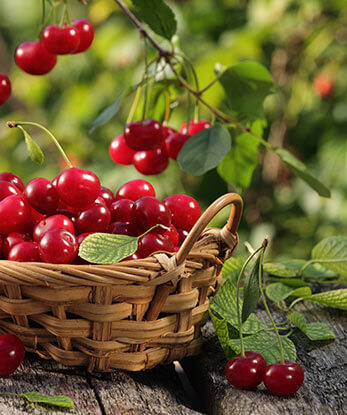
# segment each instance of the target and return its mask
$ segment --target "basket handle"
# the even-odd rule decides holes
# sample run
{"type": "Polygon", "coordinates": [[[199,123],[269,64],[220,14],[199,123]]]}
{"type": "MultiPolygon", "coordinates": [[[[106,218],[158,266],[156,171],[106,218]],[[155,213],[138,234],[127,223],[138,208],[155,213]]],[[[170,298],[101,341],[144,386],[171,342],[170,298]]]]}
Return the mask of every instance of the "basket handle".
{"type": "Polygon", "coordinates": [[[243,207],[243,201],[239,194],[233,193],[229,193],[220,197],[209,206],[195,224],[189,233],[176,255],[177,265],[183,263],[193,246],[200,236],[202,232],[215,215],[227,205],[232,204],[230,215],[226,227],[232,234],[236,234],[237,229],[240,221],[243,207]]]}

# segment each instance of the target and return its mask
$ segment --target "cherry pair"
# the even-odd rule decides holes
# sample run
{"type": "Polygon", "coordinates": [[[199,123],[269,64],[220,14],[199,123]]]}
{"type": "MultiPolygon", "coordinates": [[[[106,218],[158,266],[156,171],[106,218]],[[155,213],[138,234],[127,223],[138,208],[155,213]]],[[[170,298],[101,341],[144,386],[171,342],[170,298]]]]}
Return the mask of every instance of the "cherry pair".
{"type": "Polygon", "coordinates": [[[253,389],[263,381],[267,389],[272,393],[276,395],[290,395],[295,393],[302,385],[304,378],[304,373],[300,365],[295,362],[287,360],[266,366],[264,358],[258,353],[251,351],[246,351],[244,356],[238,355],[234,358],[228,361],[225,370],[226,377],[230,383],[234,386],[245,389],[253,389]]]}
{"type": "Polygon", "coordinates": [[[161,174],[168,166],[169,158],[176,160],[179,153],[184,144],[191,136],[204,129],[210,127],[210,123],[206,121],[190,121],[188,130],[185,123],[182,125],[179,132],[170,127],[164,126],[158,122],[153,120],[147,120],[143,122],[138,121],[127,124],[122,135],[114,138],[111,142],[109,148],[109,152],[112,159],[115,163],[122,165],[128,165],[133,164],[136,169],[141,173],[145,175],[161,174]]]}

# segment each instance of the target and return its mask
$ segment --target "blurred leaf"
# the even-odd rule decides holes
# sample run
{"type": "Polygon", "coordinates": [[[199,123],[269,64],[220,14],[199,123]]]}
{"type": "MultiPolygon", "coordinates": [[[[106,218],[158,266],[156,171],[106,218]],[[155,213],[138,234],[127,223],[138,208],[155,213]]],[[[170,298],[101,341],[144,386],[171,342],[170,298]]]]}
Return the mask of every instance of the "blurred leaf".
{"type": "Polygon", "coordinates": [[[318,323],[307,323],[304,316],[300,313],[295,311],[295,312],[289,314],[289,320],[306,335],[309,339],[313,341],[320,340],[326,340],[335,339],[335,335],[331,330],[326,324],[317,322],[318,323]]]}
{"type": "Polygon", "coordinates": [[[341,289],[337,290],[328,291],[317,294],[311,295],[305,299],[327,306],[343,310],[347,310],[347,289],[341,289]]]}
{"type": "MultiPolygon", "coordinates": [[[[291,259],[289,260],[282,260],[279,262],[270,262],[264,263],[264,271],[270,275],[272,275],[285,278],[289,278],[299,276],[301,268],[307,263],[307,261],[298,259],[291,259]]],[[[329,278],[334,277],[338,274],[326,269],[317,263],[313,263],[306,267],[303,272],[303,277],[324,277],[329,278]]]]}
{"type": "Polygon", "coordinates": [[[270,278],[270,281],[273,282],[280,282],[284,284],[289,287],[295,288],[302,287],[308,287],[309,285],[308,283],[299,279],[293,278],[270,278]]]}
{"type": "Polygon", "coordinates": [[[304,163],[303,163],[292,154],[283,148],[278,147],[273,149],[275,152],[288,167],[292,170],[302,179],[313,189],[317,192],[320,196],[330,198],[330,190],[322,183],[312,175],[307,168],[304,163]]]}
{"type": "Polygon", "coordinates": [[[31,160],[39,164],[42,164],[44,160],[44,155],[41,149],[37,143],[33,140],[29,134],[23,127],[19,126],[17,127],[20,128],[24,135],[26,145],[29,156],[31,160]]]}
{"type": "Polygon", "coordinates": [[[122,98],[121,94],[114,103],[102,111],[102,112],[91,124],[89,130],[90,135],[97,127],[98,127],[104,124],[105,124],[113,118],[117,113],[119,109],[120,103],[122,98]]]}
{"type": "Polygon", "coordinates": [[[260,261],[260,257],[258,257],[250,272],[248,274],[245,279],[244,284],[243,300],[241,317],[242,315],[242,323],[244,323],[252,312],[253,312],[257,305],[260,297],[259,280],[259,272],[262,272],[262,265],[260,261]]]}
{"type": "Polygon", "coordinates": [[[186,141],[178,155],[177,161],[184,170],[195,176],[200,176],[218,165],[230,149],[230,135],[228,129],[220,124],[214,126],[203,130],[192,136],[186,141]]]}
{"type": "Polygon", "coordinates": [[[291,296],[300,297],[304,297],[312,295],[310,287],[305,286],[294,289],[280,282],[271,284],[266,287],[266,294],[270,300],[275,302],[279,302],[291,296]]]}
{"type": "Polygon", "coordinates": [[[343,236],[336,236],[324,239],[315,246],[312,251],[312,259],[332,260],[329,262],[325,262],[322,264],[324,268],[326,268],[336,272],[342,276],[347,276],[347,237],[343,236]]]}
{"type": "Polygon", "coordinates": [[[167,6],[163,0],[132,0],[141,18],[154,32],[163,37],[170,40],[176,32],[177,28],[177,24],[175,16],[171,9],[167,6]]]}

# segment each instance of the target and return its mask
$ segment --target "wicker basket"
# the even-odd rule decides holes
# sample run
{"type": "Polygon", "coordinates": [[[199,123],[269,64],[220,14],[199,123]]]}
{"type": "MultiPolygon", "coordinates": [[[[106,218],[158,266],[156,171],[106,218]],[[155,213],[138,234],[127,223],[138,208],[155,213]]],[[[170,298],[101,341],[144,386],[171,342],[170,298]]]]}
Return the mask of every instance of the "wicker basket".
{"type": "Polygon", "coordinates": [[[199,353],[202,343],[200,329],[206,318],[209,303],[208,296],[218,288],[220,281],[220,271],[224,260],[231,255],[238,241],[236,232],[242,211],[242,200],[239,195],[231,193],[219,198],[204,212],[177,253],[156,253],[145,259],[126,261],[112,265],[67,265],[40,263],[24,263],[0,260],[0,332],[16,334],[24,342],[27,351],[34,352],[46,359],[53,359],[65,365],[87,366],[89,371],[120,369],[135,371],[151,368],[160,363],[166,363],[199,353]],[[213,216],[224,207],[232,203],[229,220],[223,229],[206,228],[213,216]]]}

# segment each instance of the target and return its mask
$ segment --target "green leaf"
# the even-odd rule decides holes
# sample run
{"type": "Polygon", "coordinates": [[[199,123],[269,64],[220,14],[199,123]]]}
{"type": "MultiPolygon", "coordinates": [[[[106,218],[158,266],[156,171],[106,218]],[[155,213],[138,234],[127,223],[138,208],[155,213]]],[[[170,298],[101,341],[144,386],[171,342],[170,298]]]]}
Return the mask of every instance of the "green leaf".
{"type": "Polygon", "coordinates": [[[312,174],[307,168],[304,163],[303,163],[292,154],[288,151],[283,148],[276,147],[278,148],[273,148],[274,151],[288,167],[292,170],[302,179],[313,189],[317,192],[320,196],[330,198],[330,190],[322,183],[316,178],[312,174]]]}
{"type": "Polygon", "coordinates": [[[43,403],[49,405],[56,406],[73,409],[74,407],[74,403],[69,397],[62,395],[50,396],[37,392],[26,392],[18,395],[25,398],[29,401],[35,403],[43,403]]]}
{"type": "Polygon", "coordinates": [[[170,40],[176,32],[177,28],[177,24],[175,16],[171,9],[167,6],[163,0],[132,0],[141,18],[154,32],[163,37],[170,40]]]}
{"type": "Polygon", "coordinates": [[[212,322],[215,328],[218,339],[221,346],[227,358],[228,359],[232,353],[232,352],[228,343],[229,341],[229,335],[228,324],[225,318],[222,317],[213,312],[210,308],[209,310],[209,314],[212,322]]]}
{"type": "Polygon", "coordinates": [[[243,265],[243,261],[242,257],[232,257],[225,261],[222,269],[222,273],[223,281],[229,280],[230,279],[235,285],[238,276],[240,272],[243,265]]]}
{"type": "Polygon", "coordinates": [[[205,129],[190,137],[190,139],[186,141],[178,155],[177,161],[184,170],[195,176],[199,176],[216,167],[223,159],[230,148],[230,135],[228,129],[220,124],[216,124],[215,126],[205,129]]]}
{"type": "Polygon", "coordinates": [[[243,324],[252,312],[253,312],[257,305],[260,297],[259,280],[259,271],[262,272],[262,265],[260,261],[260,257],[258,257],[252,269],[248,274],[245,279],[244,286],[244,291],[241,318],[243,324]]]}
{"type": "MultiPolygon", "coordinates": [[[[248,336],[244,336],[244,342],[245,350],[251,350],[261,354],[264,358],[267,364],[267,365],[275,363],[280,361],[281,356],[279,347],[278,340],[275,334],[269,332],[261,331],[261,332],[248,336]]],[[[294,343],[289,339],[287,337],[281,336],[282,343],[284,351],[284,356],[286,360],[296,361],[296,351],[294,343]]],[[[240,339],[229,339],[229,345],[238,355],[241,351],[240,339]]]]}
{"type": "MultiPolygon", "coordinates": [[[[232,280],[228,279],[220,288],[217,293],[210,301],[210,306],[212,310],[227,320],[230,325],[238,329],[237,311],[236,302],[236,288],[232,280]]],[[[253,314],[251,314],[248,319],[244,322],[242,326],[242,330],[244,334],[250,334],[258,332],[266,327],[264,322],[253,314]]],[[[242,309],[242,299],[240,299],[240,313],[242,309]]]]}
{"type": "Polygon", "coordinates": [[[261,118],[264,119],[263,101],[270,92],[273,82],[271,75],[267,69],[262,65],[256,62],[243,62],[225,69],[219,79],[219,81],[223,87],[232,107],[232,110],[238,113],[247,115],[249,119],[261,118]]]}
{"type": "Polygon", "coordinates": [[[120,103],[122,98],[121,94],[114,103],[103,110],[101,114],[92,122],[90,126],[89,131],[90,134],[98,127],[106,123],[112,119],[115,116],[119,109],[120,103]]]}
{"type": "Polygon", "coordinates": [[[289,287],[295,288],[302,287],[308,287],[309,285],[308,283],[299,279],[293,278],[270,278],[269,280],[272,282],[280,282],[284,284],[289,287]]]}
{"type": "Polygon", "coordinates": [[[24,135],[25,141],[29,156],[31,160],[39,164],[42,164],[44,160],[44,155],[41,149],[37,143],[33,140],[29,134],[23,127],[19,126],[18,126],[22,131],[24,135]]]}
{"type": "Polygon", "coordinates": [[[101,233],[94,233],[94,234],[87,236],[83,241],[79,248],[79,256],[84,259],[92,263],[101,264],[110,264],[115,263],[133,254],[137,249],[139,237],[135,237],[124,235],[101,233]]]}
{"type": "MultiPolygon", "coordinates": [[[[297,259],[292,259],[290,260],[283,260],[279,262],[270,262],[264,263],[264,271],[270,275],[274,275],[280,277],[287,278],[296,277],[300,275],[300,270],[308,261],[297,259]]],[[[313,263],[304,269],[303,276],[308,277],[324,277],[328,278],[337,276],[335,275],[337,274],[329,270],[327,270],[317,263],[313,263]]]]}
{"type": "Polygon", "coordinates": [[[306,335],[309,339],[313,341],[320,340],[328,340],[335,339],[335,335],[327,325],[323,323],[313,322],[315,323],[307,323],[304,316],[300,313],[295,311],[289,315],[289,320],[306,335]]]}
{"type": "Polygon", "coordinates": [[[339,289],[337,290],[328,291],[312,295],[306,298],[305,299],[327,306],[343,310],[347,310],[347,289],[339,289]]]}
{"type": "Polygon", "coordinates": [[[324,239],[315,246],[312,251],[312,259],[332,260],[330,262],[326,262],[322,263],[323,267],[328,269],[334,271],[342,276],[347,276],[347,237],[343,236],[336,236],[324,239]]]}
{"type": "Polygon", "coordinates": [[[291,296],[300,297],[304,297],[312,295],[310,287],[306,286],[294,289],[280,282],[271,284],[266,287],[266,294],[270,300],[275,301],[273,302],[278,302],[282,301],[291,296]]]}

